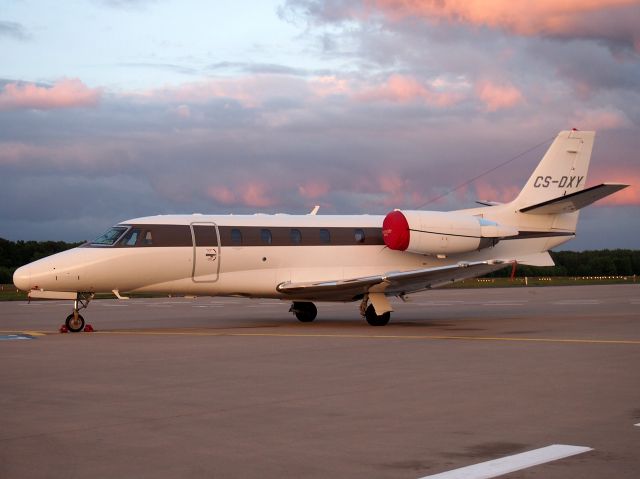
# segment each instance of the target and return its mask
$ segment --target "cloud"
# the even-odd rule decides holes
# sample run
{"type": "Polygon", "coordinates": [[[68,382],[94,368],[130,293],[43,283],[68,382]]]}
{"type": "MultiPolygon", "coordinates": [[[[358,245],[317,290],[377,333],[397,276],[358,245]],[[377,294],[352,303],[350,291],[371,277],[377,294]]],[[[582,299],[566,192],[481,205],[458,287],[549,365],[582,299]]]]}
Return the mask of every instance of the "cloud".
{"type": "Polygon", "coordinates": [[[6,83],[0,93],[0,110],[11,110],[26,109],[45,110],[65,108],[91,107],[97,105],[101,96],[101,90],[89,88],[77,79],[63,79],[50,86],[42,86],[32,83],[6,83]]]}
{"type": "Polygon", "coordinates": [[[502,109],[511,108],[523,102],[523,96],[520,90],[513,86],[507,83],[496,83],[488,80],[484,80],[477,83],[475,88],[478,97],[482,101],[489,112],[496,111],[502,109]]]}
{"type": "Polygon", "coordinates": [[[327,181],[323,180],[312,180],[306,182],[298,187],[298,192],[301,197],[309,199],[316,199],[325,196],[329,192],[331,187],[327,181]]]}
{"type": "Polygon", "coordinates": [[[22,41],[30,39],[31,37],[23,25],[19,23],[10,21],[0,21],[0,37],[9,37],[18,40],[22,40],[22,41]]]}
{"type": "Polygon", "coordinates": [[[576,128],[584,130],[606,130],[631,127],[633,124],[624,112],[613,108],[598,108],[596,109],[582,109],[575,112],[570,121],[576,128]]]}
{"type": "Polygon", "coordinates": [[[157,88],[139,92],[127,93],[126,96],[141,102],[159,103],[170,102],[203,104],[215,100],[233,100],[248,108],[255,108],[275,98],[291,99],[304,97],[308,92],[308,84],[306,79],[283,75],[251,75],[232,77],[214,77],[197,81],[183,83],[179,85],[157,88]]]}
{"type": "Polygon", "coordinates": [[[252,180],[235,185],[232,189],[226,186],[215,185],[211,186],[207,189],[207,195],[220,203],[227,205],[240,205],[257,208],[265,208],[273,206],[278,203],[278,199],[271,193],[274,190],[261,182],[252,180]]]}
{"type": "Polygon", "coordinates": [[[598,40],[620,44],[640,52],[640,33],[637,27],[640,10],[637,0],[568,0],[560,2],[552,0],[544,0],[533,2],[516,2],[509,0],[450,0],[444,1],[422,0],[364,0],[358,14],[363,15],[371,15],[377,12],[381,13],[391,21],[396,22],[418,17],[431,21],[436,21],[470,25],[502,30],[513,34],[525,36],[537,36],[567,39],[580,38],[598,40]]]}
{"type": "Polygon", "coordinates": [[[209,69],[213,71],[227,71],[237,73],[262,74],[288,75],[297,76],[306,76],[310,74],[310,72],[306,70],[278,64],[268,63],[234,62],[225,61],[223,62],[218,62],[210,65],[209,69]]]}
{"type": "Polygon", "coordinates": [[[450,106],[462,99],[457,93],[437,92],[431,88],[422,84],[414,78],[405,75],[393,74],[383,84],[372,87],[366,88],[362,91],[355,94],[355,98],[361,101],[384,101],[400,103],[409,103],[418,100],[433,106],[444,107],[450,106]]]}

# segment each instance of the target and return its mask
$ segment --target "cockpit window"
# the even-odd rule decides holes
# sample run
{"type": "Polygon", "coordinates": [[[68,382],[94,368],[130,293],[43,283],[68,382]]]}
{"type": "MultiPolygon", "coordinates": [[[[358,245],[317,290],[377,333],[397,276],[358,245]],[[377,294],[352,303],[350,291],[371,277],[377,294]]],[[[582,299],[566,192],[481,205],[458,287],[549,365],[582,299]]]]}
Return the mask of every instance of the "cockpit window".
{"type": "Polygon", "coordinates": [[[152,234],[151,231],[146,231],[144,235],[143,243],[145,246],[149,246],[153,244],[152,234]]]}
{"type": "Polygon", "coordinates": [[[122,241],[122,245],[125,246],[135,246],[139,236],[140,236],[140,230],[138,229],[131,229],[125,236],[122,241]]]}
{"type": "Polygon", "coordinates": [[[106,231],[106,232],[91,242],[91,244],[96,245],[102,245],[109,246],[114,245],[117,241],[127,229],[126,227],[122,226],[115,226],[106,231]]]}

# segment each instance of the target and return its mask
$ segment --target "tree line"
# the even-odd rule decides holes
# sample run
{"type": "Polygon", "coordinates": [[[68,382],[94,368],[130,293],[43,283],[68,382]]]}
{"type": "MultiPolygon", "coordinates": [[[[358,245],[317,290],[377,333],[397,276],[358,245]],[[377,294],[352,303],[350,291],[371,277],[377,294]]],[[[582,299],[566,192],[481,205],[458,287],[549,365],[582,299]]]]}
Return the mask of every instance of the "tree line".
{"type": "Polygon", "coordinates": [[[0,284],[8,284],[12,283],[13,272],[19,267],[31,262],[59,252],[78,246],[83,243],[68,243],[61,241],[10,241],[0,237],[0,284]]]}
{"type": "MultiPolygon", "coordinates": [[[[535,267],[520,265],[516,266],[516,276],[520,277],[529,276],[559,276],[578,277],[601,276],[625,276],[640,275],[640,250],[616,249],[606,250],[593,250],[577,252],[569,251],[549,252],[556,265],[551,267],[535,267]]],[[[511,275],[512,269],[504,269],[487,276],[493,277],[506,277],[511,275]]]]}
{"type": "MultiPolygon", "coordinates": [[[[525,276],[621,276],[640,275],[640,250],[614,249],[616,250],[597,250],[577,252],[569,251],[549,252],[557,265],[550,267],[540,267],[518,266],[515,274],[520,277],[525,276]]],[[[12,276],[16,268],[49,255],[79,246],[83,243],[68,243],[61,241],[10,241],[0,237],[0,284],[12,284],[12,276]]],[[[489,275],[495,277],[505,277],[511,275],[511,269],[505,269],[489,275]]]]}

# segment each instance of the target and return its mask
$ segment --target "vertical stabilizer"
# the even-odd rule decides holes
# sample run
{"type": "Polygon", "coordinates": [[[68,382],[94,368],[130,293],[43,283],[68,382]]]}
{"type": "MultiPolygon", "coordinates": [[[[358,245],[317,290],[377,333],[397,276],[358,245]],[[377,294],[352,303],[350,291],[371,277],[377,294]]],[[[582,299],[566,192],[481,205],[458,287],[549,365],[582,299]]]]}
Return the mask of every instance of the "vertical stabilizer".
{"type": "Polygon", "coordinates": [[[537,204],[583,190],[586,184],[587,174],[595,136],[595,131],[573,131],[561,131],[556,138],[518,196],[512,204],[518,209],[537,204]]]}

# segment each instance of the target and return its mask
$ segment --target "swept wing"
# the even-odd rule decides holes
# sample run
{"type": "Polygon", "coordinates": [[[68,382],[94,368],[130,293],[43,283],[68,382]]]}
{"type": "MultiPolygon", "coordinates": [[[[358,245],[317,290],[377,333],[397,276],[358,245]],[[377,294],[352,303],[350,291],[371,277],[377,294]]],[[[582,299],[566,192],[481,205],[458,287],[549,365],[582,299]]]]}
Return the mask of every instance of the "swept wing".
{"type": "Polygon", "coordinates": [[[449,283],[483,275],[511,265],[513,261],[492,260],[457,264],[447,266],[386,273],[381,275],[369,276],[343,280],[311,282],[286,282],[279,284],[276,290],[293,298],[310,300],[349,301],[361,299],[367,293],[383,293],[389,295],[397,295],[410,293],[438,287],[449,283]]]}

